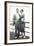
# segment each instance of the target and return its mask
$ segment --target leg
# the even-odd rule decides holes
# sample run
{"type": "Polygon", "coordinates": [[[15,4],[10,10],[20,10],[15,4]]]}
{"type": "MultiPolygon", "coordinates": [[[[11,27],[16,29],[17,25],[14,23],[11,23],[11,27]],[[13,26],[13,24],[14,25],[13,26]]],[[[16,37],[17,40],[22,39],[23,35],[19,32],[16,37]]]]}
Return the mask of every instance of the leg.
{"type": "Polygon", "coordinates": [[[22,37],[23,38],[25,38],[25,32],[23,28],[22,37]]]}
{"type": "Polygon", "coordinates": [[[25,35],[25,30],[24,32],[24,37],[25,35]]]}
{"type": "Polygon", "coordinates": [[[24,32],[24,39],[25,37],[25,30],[24,32]]]}
{"type": "Polygon", "coordinates": [[[18,33],[17,38],[19,38],[20,33],[18,29],[18,33]]]}
{"type": "Polygon", "coordinates": [[[17,36],[17,29],[15,29],[15,36],[17,36]]]}

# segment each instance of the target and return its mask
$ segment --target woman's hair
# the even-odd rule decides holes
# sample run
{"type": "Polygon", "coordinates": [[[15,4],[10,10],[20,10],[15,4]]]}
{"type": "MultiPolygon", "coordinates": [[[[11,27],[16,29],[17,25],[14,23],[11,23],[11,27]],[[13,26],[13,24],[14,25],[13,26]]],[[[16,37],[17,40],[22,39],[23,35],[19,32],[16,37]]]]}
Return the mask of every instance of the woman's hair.
{"type": "Polygon", "coordinates": [[[21,13],[25,10],[21,9],[20,13],[21,13]]]}

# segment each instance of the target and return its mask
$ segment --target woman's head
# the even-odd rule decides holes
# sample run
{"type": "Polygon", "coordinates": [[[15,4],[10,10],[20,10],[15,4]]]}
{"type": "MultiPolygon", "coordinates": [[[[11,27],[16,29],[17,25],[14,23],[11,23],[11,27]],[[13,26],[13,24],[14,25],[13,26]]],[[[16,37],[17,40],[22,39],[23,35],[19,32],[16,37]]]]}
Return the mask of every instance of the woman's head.
{"type": "Polygon", "coordinates": [[[21,15],[23,13],[23,9],[21,9],[20,11],[21,15]]]}

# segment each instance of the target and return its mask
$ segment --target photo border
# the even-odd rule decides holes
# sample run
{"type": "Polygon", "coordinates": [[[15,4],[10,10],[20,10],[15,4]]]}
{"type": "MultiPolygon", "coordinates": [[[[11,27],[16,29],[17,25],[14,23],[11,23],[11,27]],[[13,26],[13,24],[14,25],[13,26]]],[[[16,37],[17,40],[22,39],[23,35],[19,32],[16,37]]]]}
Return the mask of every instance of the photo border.
{"type": "Polygon", "coordinates": [[[14,44],[22,44],[33,43],[33,3],[27,2],[22,2],[10,1],[5,1],[5,39],[4,43],[7,45],[14,44]],[[26,42],[14,43],[7,43],[7,3],[13,3],[24,4],[32,4],[32,42],[26,42]]]}

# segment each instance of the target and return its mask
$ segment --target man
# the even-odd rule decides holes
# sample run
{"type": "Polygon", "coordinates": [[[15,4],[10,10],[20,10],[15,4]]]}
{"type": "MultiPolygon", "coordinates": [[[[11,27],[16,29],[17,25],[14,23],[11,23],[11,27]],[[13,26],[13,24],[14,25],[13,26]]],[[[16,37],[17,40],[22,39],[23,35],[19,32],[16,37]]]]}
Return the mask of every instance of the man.
{"type": "Polygon", "coordinates": [[[20,11],[19,10],[18,8],[16,9],[17,14],[18,14],[19,18],[14,20],[14,24],[15,24],[15,36],[17,36],[18,39],[20,35],[20,31],[22,33],[23,36],[23,32],[25,36],[25,31],[24,31],[25,24],[24,24],[24,15],[23,15],[23,9],[21,9],[20,11]],[[20,13],[19,13],[20,12],[20,13]],[[16,21],[15,21],[16,20],[16,21]]]}

